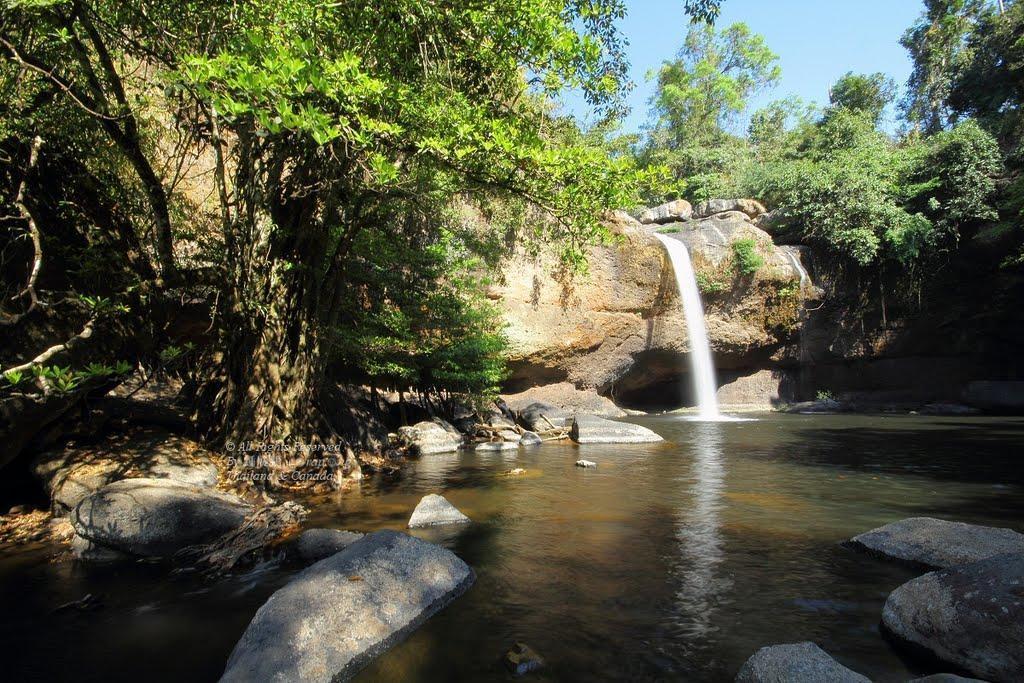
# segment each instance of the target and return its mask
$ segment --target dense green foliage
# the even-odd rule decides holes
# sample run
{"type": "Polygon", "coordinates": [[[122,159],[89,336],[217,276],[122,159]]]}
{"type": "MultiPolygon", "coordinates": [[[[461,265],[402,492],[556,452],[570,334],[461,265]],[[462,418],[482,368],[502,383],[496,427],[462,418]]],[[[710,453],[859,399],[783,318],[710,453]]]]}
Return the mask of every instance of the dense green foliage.
{"type": "Polygon", "coordinates": [[[848,72],[833,85],[830,94],[830,102],[834,111],[846,110],[863,115],[875,125],[879,124],[885,108],[895,95],[896,89],[895,82],[883,73],[861,74],[848,72]]]}
{"type": "Polygon", "coordinates": [[[354,244],[343,314],[335,331],[337,335],[335,361],[349,378],[396,391],[411,387],[443,399],[455,395],[474,400],[486,400],[496,395],[505,376],[505,342],[501,321],[493,305],[485,297],[487,264],[480,260],[474,234],[458,228],[457,216],[452,217],[451,226],[435,236],[384,235],[379,233],[363,233],[354,244]]]}
{"type": "MultiPolygon", "coordinates": [[[[675,183],[657,199],[680,195],[697,202],[713,195],[759,197],[773,210],[770,230],[791,240],[811,244],[834,255],[840,267],[880,269],[919,282],[967,238],[1001,239],[1020,230],[1024,195],[1019,177],[1021,118],[1024,4],[1009,2],[1001,14],[995,4],[968,0],[929,0],[921,19],[902,38],[915,62],[903,108],[907,123],[904,134],[892,135],[882,130],[887,105],[896,99],[896,85],[884,73],[844,75],[830,88],[830,105],[818,113],[792,98],[777,101],[751,114],[745,138],[729,130],[730,117],[744,110],[751,95],[779,78],[773,55],[758,36],[730,27],[716,33],[710,26],[693,27],[677,60],[666,64],[659,76],[653,103],[651,136],[636,152],[643,163],[665,163],[675,172],[675,183]],[[721,69],[723,51],[729,53],[729,69],[721,69]],[[686,88],[692,82],[706,87],[686,88]]],[[[1013,238],[1003,248],[1016,249],[1013,238]]]]}
{"type": "MultiPolygon", "coordinates": [[[[198,414],[214,434],[284,438],[321,429],[316,397],[328,371],[347,379],[472,399],[493,394],[504,373],[501,327],[481,291],[501,255],[517,244],[554,243],[569,270],[585,269],[584,247],[611,237],[601,221],[609,209],[635,205],[644,179],[631,154],[608,154],[603,137],[583,133],[553,114],[552,99],[567,88],[578,92],[609,121],[621,112],[626,68],[616,23],[626,11],[620,0],[536,0],[491,4],[399,0],[335,3],[301,0],[220,3],[156,0],[4,0],[0,24],[0,86],[5,94],[0,116],[6,163],[3,205],[11,209],[19,186],[41,212],[50,200],[27,171],[28,141],[40,136],[44,163],[62,153],[108,193],[102,205],[119,207],[122,243],[108,252],[114,261],[133,262],[130,278],[100,292],[115,297],[142,288],[174,301],[201,282],[201,299],[214,302],[209,333],[215,338],[196,367],[198,414]],[[450,218],[456,210],[487,211],[496,206],[531,221],[486,222],[474,232],[450,218]]],[[[55,233],[44,225],[42,284],[52,287],[55,233]]],[[[19,276],[8,283],[26,301],[36,293],[19,276]]],[[[86,280],[77,278],[59,285],[93,296],[86,280]]],[[[26,226],[19,222],[9,239],[20,241],[26,226]]],[[[16,258],[32,263],[22,247],[16,258]]]]}

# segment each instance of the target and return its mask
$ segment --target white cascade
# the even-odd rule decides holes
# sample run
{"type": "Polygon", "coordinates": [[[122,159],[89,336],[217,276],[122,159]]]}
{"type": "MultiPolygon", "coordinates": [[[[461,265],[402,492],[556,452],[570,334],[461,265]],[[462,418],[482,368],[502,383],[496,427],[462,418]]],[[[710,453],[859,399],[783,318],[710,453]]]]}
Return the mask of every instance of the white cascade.
{"type": "Polygon", "coordinates": [[[682,242],[656,233],[653,235],[664,245],[675,274],[677,286],[682,302],[689,340],[692,383],[700,417],[704,419],[720,419],[717,400],[715,375],[704,317],[703,307],[688,250],[682,242]]]}

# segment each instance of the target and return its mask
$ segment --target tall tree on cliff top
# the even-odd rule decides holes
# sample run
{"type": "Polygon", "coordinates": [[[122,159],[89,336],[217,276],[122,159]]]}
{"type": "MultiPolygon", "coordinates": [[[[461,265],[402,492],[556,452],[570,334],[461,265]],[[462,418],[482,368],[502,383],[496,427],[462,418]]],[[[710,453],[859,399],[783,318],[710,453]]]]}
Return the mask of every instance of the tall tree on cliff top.
{"type": "Polygon", "coordinates": [[[730,126],[745,108],[752,95],[778,81],[781,75],[777,56],[767,46],[762,37],[751,32],[745,24],[737,23],[717,32],[711,25],[695,24],[691,26],[676,59],[664,63],[658,72],[656,90],[652,98],[653,120],[647,145],[642,154],[645,163],[668,166],[679,183],[681,192],[693,197],[693,189],[686,180],[699,174],[713,173],[735,161],[727,143],[736,138],[729,131],[730,126]]]}
{"type": "Polygon", "coordinates": [[[863,115],[877,126],[880,121],[885,108],[896,94],[896,84],[891,78],[880,72],[869,74],[856,74],[849,72],[837,81],[830,90],[830,102],[833,108],[844,108],[863,115]]]}
{"type": "Polygon", "coordinates": [[[903,104],[904,113],[909,121],[930,133],[940,131],[950,123],[951,112],[948,105],[949,94],[961,64],[966,58],[966,41],[979,18],[992,9],[989,0],[925,0],[925,10],[917,22],[904,33],[900,42],[909,52],[913,61],[913,69],[908,80],[908,92],[903,104]]]}

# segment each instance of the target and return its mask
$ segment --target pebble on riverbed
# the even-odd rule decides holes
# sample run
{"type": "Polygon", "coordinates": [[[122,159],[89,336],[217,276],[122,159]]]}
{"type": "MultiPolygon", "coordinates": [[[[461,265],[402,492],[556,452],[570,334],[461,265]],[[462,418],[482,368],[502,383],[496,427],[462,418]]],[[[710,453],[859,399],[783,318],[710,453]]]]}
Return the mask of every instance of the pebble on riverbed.
{"type": "Polygon", "coordinates": [[[514,676],[521,676],[537,670],[544,666],[544,660],[534,650],[524,643],[520,642],[516,642],[512,648],[505,654],[503,661],[506,667],[514,676]]]}
{"type": "Polygon", "coordinates": [[[583,468],[596,468],[598,463],[591,461],[582,459],[575,462],[575,466],[583,468]]]}

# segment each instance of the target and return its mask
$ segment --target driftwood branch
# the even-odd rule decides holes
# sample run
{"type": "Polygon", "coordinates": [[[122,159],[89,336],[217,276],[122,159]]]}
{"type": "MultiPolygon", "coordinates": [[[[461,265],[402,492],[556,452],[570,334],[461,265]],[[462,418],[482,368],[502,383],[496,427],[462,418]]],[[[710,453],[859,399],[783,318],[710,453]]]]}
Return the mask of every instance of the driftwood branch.
{"type": "Polygon", "coordinates": [[[13,372],[24,372],[30,370],[34,367],[41,366],[50,360],[55,356],[61,353],[70,351],[87,341],[91,338],[95,330],[94,325],[96,319],[90,319],[78,334],[62,344],[55,345],[47,349],[33,359],[19,365],[4,369],[0,373],[4,375],[13,372]]]}

